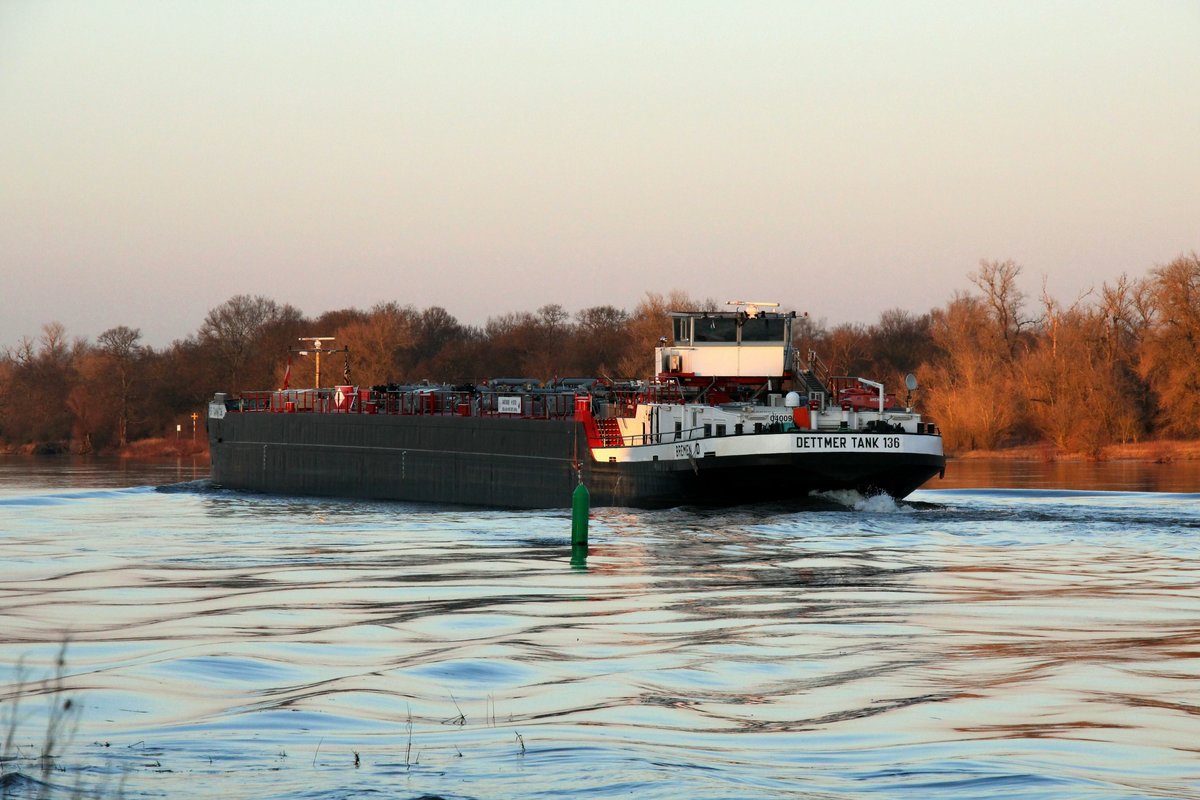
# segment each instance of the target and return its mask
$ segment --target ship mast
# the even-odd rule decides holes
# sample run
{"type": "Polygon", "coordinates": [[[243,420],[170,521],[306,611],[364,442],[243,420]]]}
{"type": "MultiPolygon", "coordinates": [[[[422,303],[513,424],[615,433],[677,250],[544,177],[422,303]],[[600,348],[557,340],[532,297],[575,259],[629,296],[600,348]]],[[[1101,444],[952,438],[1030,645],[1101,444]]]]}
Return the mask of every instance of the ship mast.
{"type": "Polygon", "coordinates": [[[315,355],[315,377],[314,388],[320,388],[321,376],[321,355],[343,352],[348,353],[350,348],[328,349],[323,346],[323,342],[332,342],[337,337],[317,337],[310,336],[298,338],[300,342],[311,342],[310,348],[291,351],[301,355],[315,355]]]}

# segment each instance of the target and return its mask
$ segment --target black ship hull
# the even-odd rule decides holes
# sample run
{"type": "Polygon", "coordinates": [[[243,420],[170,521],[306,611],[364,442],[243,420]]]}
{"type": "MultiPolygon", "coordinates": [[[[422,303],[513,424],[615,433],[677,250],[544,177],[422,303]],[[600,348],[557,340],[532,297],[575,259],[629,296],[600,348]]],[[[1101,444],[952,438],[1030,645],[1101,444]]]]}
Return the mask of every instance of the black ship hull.
{"type": "Polygon", "coordinates": [[[574,420],[418,415],[231,413],[208,421],[214,484],[224,488],[264,493],[456,504],[509,508],[569,508],[573,490],[581,479],[587,485],[593,505],[657,508],[685,505],[723,506],[804,499],[812,492],[846,489],[904,497],[944,469],[943,456],[918,452],[768,452],[726,457],[603,462],[593,460],[584,425],[574,420]]]}

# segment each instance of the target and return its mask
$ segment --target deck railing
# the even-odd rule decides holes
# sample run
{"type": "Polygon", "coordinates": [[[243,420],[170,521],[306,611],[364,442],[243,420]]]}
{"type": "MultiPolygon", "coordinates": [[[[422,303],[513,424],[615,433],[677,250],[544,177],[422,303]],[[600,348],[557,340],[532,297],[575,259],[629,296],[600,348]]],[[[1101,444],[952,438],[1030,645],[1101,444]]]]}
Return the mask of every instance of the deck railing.
{"type": "Polygon", "coordinates": [[[227,410],[239,412],[408,415],[431,416],[484,416],[553,419],[573,418],[576,395],[572,392],[533,391],[520,393],[485,392],[432,388],[428,389],[382,390],[337,387],[333,388],[247,392],[225,402],[227,410]]]}

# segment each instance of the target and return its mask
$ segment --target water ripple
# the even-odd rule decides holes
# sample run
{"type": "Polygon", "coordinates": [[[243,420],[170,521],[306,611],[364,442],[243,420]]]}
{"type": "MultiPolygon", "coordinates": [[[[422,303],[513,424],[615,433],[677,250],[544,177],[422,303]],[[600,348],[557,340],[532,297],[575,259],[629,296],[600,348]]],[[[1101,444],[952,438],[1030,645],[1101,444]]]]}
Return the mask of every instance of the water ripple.
{"type": "Polygon", "coordinates": [[[63,637],[70,638],[63,688],[82,700],[77,733],[61,761],[95,784],[126,776],[122,796],[354,797],[635,796],[644,797],[930,797],[1200,797],[1200,708],[1193,690],[1200,673],[1199,495],[1101,492],[949,490],[920,492],[912,503],[843,496],[804,510],[772,505],[739,510],[595,511],[588,568],[571,568],[567,513],[477,511],[398,504],[241,496],[192,480],[161,491],[115,488],[0,487],[0,538],[7,560],[0,582],[2,709],[20,701],[22,749],[5,758],[5,796],[69,795],[71,783],[38,772],[31,740],[45,723],[47,688],[63,637]]]}

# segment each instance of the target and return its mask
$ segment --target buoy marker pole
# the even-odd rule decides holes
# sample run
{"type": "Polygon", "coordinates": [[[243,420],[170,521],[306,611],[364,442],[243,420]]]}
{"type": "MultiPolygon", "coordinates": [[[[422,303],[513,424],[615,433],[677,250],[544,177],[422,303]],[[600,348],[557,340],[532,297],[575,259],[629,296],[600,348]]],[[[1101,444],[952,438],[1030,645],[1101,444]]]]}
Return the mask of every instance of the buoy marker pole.
{"type": "Polygon", "coordinates": [[[586,563],[588,552],[588,532],[590,501],[590,493],[581,480],[572,494],[572,523],[571,542],[572,548],[571,563],[575,565],[586,563]]]}

